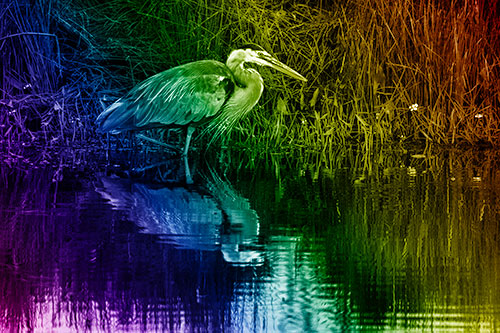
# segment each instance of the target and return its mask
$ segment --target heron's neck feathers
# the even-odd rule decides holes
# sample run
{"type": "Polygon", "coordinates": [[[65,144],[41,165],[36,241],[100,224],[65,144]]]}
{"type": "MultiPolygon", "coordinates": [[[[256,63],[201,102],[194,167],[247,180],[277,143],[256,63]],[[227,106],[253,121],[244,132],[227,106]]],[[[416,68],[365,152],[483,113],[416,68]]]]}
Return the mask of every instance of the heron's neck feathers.
{"type": "Polygon", "coordinates": [[[219,113],[207,128],[208,131],[213,133],[211,138],[210,143],[222,137],[222,134],[228,133],[233,129],[240,119],[250,112],[257,103],[261,96],[264,88],[263,80],[257,71],[254,69],[249,68],[245,69],[242,63],[233,73],[236,84],[233,92],[224,105],[219,113]]]}

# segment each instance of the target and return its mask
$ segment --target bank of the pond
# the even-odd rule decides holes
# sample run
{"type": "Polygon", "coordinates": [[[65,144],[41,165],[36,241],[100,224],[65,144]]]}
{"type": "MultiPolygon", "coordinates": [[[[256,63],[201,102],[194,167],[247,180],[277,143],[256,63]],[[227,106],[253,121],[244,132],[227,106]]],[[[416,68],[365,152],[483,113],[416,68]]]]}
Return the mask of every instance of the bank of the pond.
{"type": "Polygon", "coordinates": [[[472,8],[468,2],[453,2],[445,8],[439,1],[423,2],[373,0],[324,3],[301,1],[288,3],[232,0],[209,2],[192,1],[152,2],[116,0],[106,2],[69,0],[42,0],[34,3],[17,0],[0,4],[0,50],[2,79],[0,94],[0,132],[4,140],[15,142],[42,140],[46,145],[99,140],[103,146],[106,138],[96,131],[95,118],[101,111],[141,80],[175,65],[202,59],[213,59],[224,61],[230,50],[247,43],[259,44],[308,78],[306,85],[293,81],[268,70],[261,70],[267,88],[261,102],[234,130],[229,140],[254,150],[279,151],[283,146],[293,150],[307,149],[330,152],[338,145],[362,143],[368,152],[378,145],[426,141],[433,144],[487,143],[496,145],[499,141],[500,71],[500,30],[496,2],[477,1],[472,8]]]}

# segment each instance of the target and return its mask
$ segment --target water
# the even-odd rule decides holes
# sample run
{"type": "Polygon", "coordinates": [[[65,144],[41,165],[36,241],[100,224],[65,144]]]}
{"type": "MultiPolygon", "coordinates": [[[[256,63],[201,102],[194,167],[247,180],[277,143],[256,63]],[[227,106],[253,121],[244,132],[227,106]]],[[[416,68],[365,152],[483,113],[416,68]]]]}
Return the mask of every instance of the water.
{"type": "Polygon", "coordinates": [[[305,161],[289,164],[268,158],[249,166],[233,156],[234,167],[208,166],[200,162],[193,167],[194,185],[182,185],[182,163],[176,171],[173,162],[159,170],[144,168],[133,177],[124,177],[123,173],[92,159],[92,154],[64,153],[52,160],[24,153],[4,154],[0,175],[0,331],[145,331],[310,332],[372,330],[487,330],[498,330],[500,314],[500,172],[497,152],[451,152],[435,154],[386,153],[370,160],[350,152],[341,152],[326,166],[313,168],[305,161]]]}

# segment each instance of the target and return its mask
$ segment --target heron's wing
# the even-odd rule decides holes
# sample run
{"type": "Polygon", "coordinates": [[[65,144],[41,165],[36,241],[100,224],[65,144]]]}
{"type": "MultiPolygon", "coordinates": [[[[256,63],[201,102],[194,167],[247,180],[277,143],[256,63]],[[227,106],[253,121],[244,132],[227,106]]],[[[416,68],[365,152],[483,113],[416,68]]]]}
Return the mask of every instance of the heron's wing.
{"type": "Polygon", "coordinates": [[[185,125],[200,122],[202,119],[216,115],[231,93],[234,88],[232,73],[223,63],[211,60],[204,60],[178,66],[155,75],[140,83],[125,96],[112,105],[99,118],[104,118],[101,122],[101,127],[109,131],[117,131],[129,129],[144,128],[165,125],[185,125]]]}

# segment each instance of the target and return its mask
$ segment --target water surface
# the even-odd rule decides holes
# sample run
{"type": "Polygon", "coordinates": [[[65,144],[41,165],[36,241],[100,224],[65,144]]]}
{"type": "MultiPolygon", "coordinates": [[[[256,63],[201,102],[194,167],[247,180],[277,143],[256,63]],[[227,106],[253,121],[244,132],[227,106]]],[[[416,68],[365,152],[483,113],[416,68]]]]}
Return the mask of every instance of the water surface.
{"type": "Polygon", "coordinates": [[[344,150],[322,167],[312,167],[307,160],[290,163],[283,157],[269,156],[246,162],[238,155],[225,164],[192,162],[194,184],[186,185],[182,180],[182,165],[172,161],[158,168],[142,168],[140,172],[122,172],[84,153],[66,152],[54,160],[24,153],[3,153],[0,177],[0,330],[75,331],[228,331],[271,332],[361,330],[495,330],[499,328],[500,308],[500,247],[499,222],[500,172],[497,152],[448,152],[416,154],[401,152],[386,153],[370,158],[344,150]]]}

